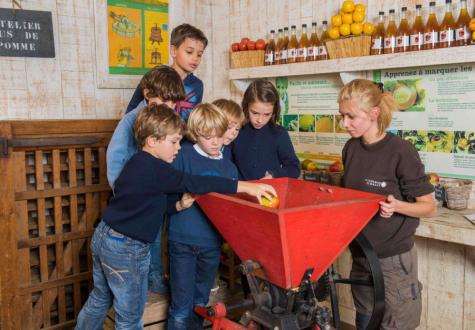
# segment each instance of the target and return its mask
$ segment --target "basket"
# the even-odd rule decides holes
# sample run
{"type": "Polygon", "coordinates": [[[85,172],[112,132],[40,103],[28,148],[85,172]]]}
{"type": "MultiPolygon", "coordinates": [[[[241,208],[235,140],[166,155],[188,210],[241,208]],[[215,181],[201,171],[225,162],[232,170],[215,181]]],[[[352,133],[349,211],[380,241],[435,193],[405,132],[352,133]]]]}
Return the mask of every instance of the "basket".
{"type": "Polygon", "coordinates": [[[330,59],[344,58],[349,57],[366,56],[370,55],[371,45],[371,36],[365,35],[361,35],[357,36],[353,36],[345,37],[339,39],[326,41],[325,43],[330,59]]]}
{"type": "Polygon", "coordinates": [[[231,68],[234,69],[239,68],[250,67],[263,66],[264,62],[265,50],[251,50],[249,51],[245,51],[231,52],[231,68]]]}
{"type": "Polygon", "coordinates": [[[462,210],[467,208],[468,200],[470,196],[472,186],[472,182],[469,180],[456,180],[454,181],[448,182],[444,184],[445,189],[446,193],[447,203],[447,208],[455,210],[462,210]]]}

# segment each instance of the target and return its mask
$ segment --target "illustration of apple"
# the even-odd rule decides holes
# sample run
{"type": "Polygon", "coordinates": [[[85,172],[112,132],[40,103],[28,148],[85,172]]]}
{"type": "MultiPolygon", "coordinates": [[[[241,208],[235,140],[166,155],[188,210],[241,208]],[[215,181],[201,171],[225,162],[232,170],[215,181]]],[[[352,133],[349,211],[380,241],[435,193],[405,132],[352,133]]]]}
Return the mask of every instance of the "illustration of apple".
{"type": "Polygon", "coordinates": [[[261,196],[262,205],[263,205],[270,208],[278,208],[280,201],[278,197],[276,196],[275,196],[270,200],[263,196],[262,198],[261,196]]]}

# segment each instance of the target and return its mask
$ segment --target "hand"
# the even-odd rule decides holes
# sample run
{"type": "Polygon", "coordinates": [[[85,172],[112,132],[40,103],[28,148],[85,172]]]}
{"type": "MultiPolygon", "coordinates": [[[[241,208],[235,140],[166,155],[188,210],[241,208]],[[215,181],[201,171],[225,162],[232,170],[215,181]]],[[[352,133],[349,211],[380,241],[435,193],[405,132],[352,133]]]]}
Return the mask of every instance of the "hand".
{"type": "Polygon", "coordinates": [[[266,175],[259,180],[271,179],[274,178],[272,176],[268,174],[269,175],[266,175]]]}
{"type": "Polygon", "coordinates": [[[252,183],[243,181],[239,181],[238,184],[238,192],[243,192],[253,196],[257,197],[258,200],[260,204],[262,204],[261,197],[265,197],[270,200],[272,200],[273,196],[277,196],[277,194],[274,188],[270,185],[259,183],[252,183]]]}
{"type": "Polygon", "coordinates": [[[399,202],[393,195],[388,195],[387,199],[384,201],[379,202],[380,206],[380,216],[384,218],[390,218],[396,211],[397,206],[399,202]]]}
{"type": "Polygon", "coordinates": [[[177,211],[181,211],[188,208],[192,206],[195,200],[193,196],[189,193],[184,193],[182,196],[181,200],[177,202],[177,211]]]}

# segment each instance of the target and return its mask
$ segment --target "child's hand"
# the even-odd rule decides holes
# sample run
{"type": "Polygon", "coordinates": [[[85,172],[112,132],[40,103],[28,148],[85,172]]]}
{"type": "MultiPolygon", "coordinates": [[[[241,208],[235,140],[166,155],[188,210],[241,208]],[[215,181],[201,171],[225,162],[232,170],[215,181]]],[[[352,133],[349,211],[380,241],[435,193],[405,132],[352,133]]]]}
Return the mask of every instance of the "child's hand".
{"type": "Polygon", "coordinates": [[[178,201],[176,207],[178,212],[188,208],[192,206],[195,200],[191,194],[189,193],[184,193],[180,201],[178,201]]]}
{"type": "Polygon", "coordinates": [[[388,195],[386,201],[383,201],[379,202],[380,206],[380,216],[384,218],[390,218],[396,211],[397,204],[399,201],[392,195],[388,195]]]}
{"type": "Polygon", "coordinates": [[[239,181],[238,184],[238,192],[243,192],[256,197],[259,201],[261,204],[261,197],[265,197],[271,201],[274,196],[278,196],[275,190],[272,186],[266,184],[258,183],[252,183],[243,181],[239,181]]]}

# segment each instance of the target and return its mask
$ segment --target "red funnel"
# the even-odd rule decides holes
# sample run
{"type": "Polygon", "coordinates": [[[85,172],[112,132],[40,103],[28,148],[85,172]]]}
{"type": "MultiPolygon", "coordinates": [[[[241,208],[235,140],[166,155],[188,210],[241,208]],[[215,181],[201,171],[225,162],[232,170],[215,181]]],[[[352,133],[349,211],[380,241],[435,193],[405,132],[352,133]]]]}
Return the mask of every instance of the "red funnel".
{"type": "Polygon", "coordinates": [[[276,189],[281,203],[276,210],[258,204],[255,198],[244,194],[225,195],[216,193],[197,196],[196,201],[240,258],[242,260],[251,260],[259,262],[263,269],[267,280],[280,287],[288,289],[298,287],[306,270],[314,267],[312,279],[316,281],[364,227],[379,209],[379,201],[384,200],[384,196],[348,189],[288,178],[281,178],[260,181],[271,185],[276,189]]]}

